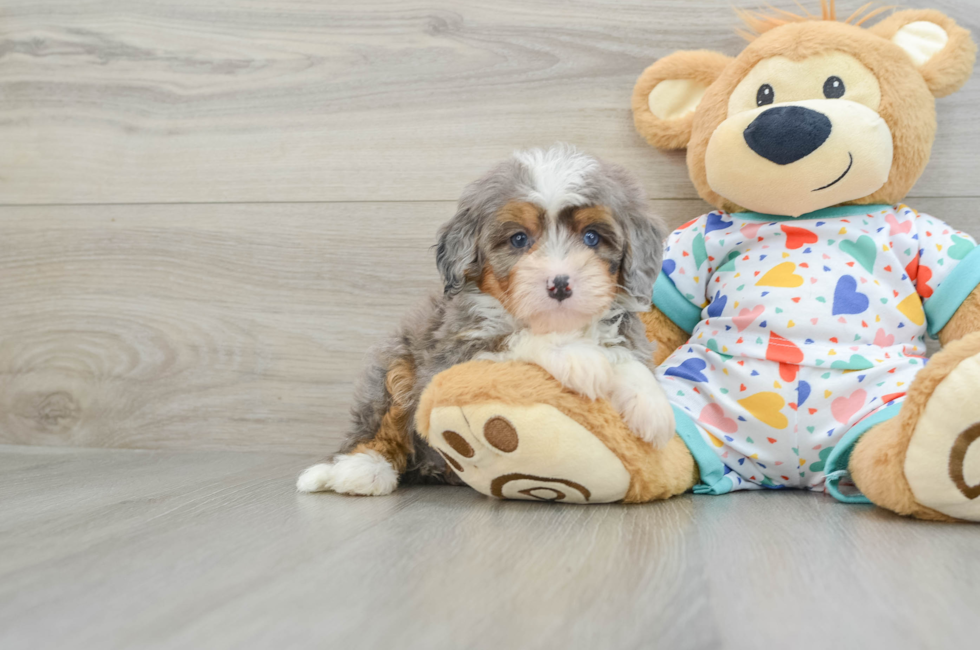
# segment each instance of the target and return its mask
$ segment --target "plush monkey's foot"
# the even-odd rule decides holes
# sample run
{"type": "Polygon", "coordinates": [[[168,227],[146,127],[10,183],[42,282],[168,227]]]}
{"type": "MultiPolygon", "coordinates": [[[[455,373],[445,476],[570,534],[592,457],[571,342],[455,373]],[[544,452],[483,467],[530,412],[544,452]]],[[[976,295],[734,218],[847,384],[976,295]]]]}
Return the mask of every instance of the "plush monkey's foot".
{"type": "Polygon", "coordinates": [[[849,470],[856,485],[872,502],[901,514],[927,519],[980,521],[980,333],[974,333],[950,344],[934,356],[916,377],[898,416],[871,429],[857,442],[849,462],[849,470]]]}
{"type": "Polygon", "coordinates": [[[443,455],[462,481],[484,494],[499,498],[577,503],[638,502],[666,498],[692,488],[698,477],[694,462],[684,443],[676,436],[663,448],[657,449],[635,437],[612,406],[604,400],[593,401],[567,390],[537,366],[514,362],[476,361],[456,366],[436,376],[422,395],[416,419],[417,429],[430,445],[443,455]]]}
{"type": "Polygon", "coordinates": [[[498,401],[461,406],[442,406],[432,410],[428,443],[442,454],[461,479],[481,493],[499,498],[557,501],[573,503],[601,503],[618,501],[624,498],[630,484],[630,475],[621,461],[593,435],[572,419],[549,405],[513,406],[498,401]]]}

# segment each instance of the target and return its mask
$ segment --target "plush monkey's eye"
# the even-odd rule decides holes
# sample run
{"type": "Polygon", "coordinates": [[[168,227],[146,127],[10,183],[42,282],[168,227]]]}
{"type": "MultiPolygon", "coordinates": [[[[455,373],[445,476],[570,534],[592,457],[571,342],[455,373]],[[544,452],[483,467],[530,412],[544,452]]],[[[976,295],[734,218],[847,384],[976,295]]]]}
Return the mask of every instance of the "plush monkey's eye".
{"type": "Polygon", "coordinates": [[[511,236],[510,241],[511,245],[516,248],[524,248],[528,243],[528,238],[526,234],[522,232],[518,232],[511,236]]]}
{"type": "Polygon", "coordinates": [[[774,101],[774,91],[771,85],[767,84],[763,84],[758,90],[756,100],[758,106],[762,106],[772,104],[774,101]]]}
{"type": "Polygon", "coordinates": [[[845,93],[845,87],[843,82],[838,76],[832,76],[827,78],[824,84],[823,89],[824,96],[829,99],[834,99],[842,97],[845,93]]]}
{"type": "Polygon", "coordinates": [[[600,242],[600,235],[594,230],[589,230],[584,233],[583,237],[583,241],[587,246],[592,247],[597,246],[600,242]]]}

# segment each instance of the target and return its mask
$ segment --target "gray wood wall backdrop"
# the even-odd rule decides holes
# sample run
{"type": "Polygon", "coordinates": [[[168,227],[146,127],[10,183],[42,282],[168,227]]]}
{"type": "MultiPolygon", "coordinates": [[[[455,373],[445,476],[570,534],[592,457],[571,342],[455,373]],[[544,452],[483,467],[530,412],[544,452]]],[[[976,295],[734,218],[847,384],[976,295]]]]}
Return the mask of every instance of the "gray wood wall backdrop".
{"type": "MultiPolygon", "coordinates": [[[[734,55],[742,46],[729,0],[406,0],[101,0],[0,0],[0,442],[49,445],[330,452],[343,431],[351,385],[369,345],[384,335],[407,307],[437,285],[430,245],[463,185],[515,148],[567,140],[633,169],[658,208],[674,224],[704,211],[687,178],[683,155],[656,153],[634,133],[628,106],[633,81],[646,65],[675,49],[712,48],[734,55]]],[[[939,132],[931,165],[912,193],[911,204],[980,234],[977,215],[980,83],[974,78],[962,92],[939,102],[939,132]]],[[[980,34],[980,0],[908,3],[939,8],[980,34]]],[[[861,2],[838,2],[845,15],[861,2]]]]}

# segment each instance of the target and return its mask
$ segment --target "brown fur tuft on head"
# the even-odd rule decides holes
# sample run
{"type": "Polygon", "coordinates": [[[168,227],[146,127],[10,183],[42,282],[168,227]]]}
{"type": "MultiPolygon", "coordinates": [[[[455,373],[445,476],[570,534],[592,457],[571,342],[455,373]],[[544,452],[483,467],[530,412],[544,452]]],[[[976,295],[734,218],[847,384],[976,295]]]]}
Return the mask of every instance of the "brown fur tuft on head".
{"type": "MultiPolygon", "coordinates": [[[[835,0],[820,0],[820,14],[812,14],[803,7],[797,0],[797,4],[803,13],[799,14],[767,5],[768,10],[772,13],[735,8],[735,12],[748,29],[736,29],[737,33],[750,42],[766,32],[786,24],[808,21],[838,21],[835,0]]],[[[875,7],[875,2],[868,2],[856,10],[847,18],[839,22],[860,26],[869,20],[896,7],[888,6],[875,7]]]]}

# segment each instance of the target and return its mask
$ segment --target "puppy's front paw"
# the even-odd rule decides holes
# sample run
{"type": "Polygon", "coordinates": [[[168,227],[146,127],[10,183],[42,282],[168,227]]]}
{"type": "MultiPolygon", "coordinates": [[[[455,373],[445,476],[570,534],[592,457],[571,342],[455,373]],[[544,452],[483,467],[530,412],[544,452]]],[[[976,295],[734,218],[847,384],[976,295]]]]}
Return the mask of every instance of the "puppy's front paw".
{"type": "Polygon", "coordinates": [[[614,404],[628,426],[635,435],[656,447],[663,447],[675,434],[675,425],[673,411],[662,391],[658,388],[653,391],[637,391],[621,388],[614,397],[614,404]]]}
{"type": "Polygon", "coordinates": [[[613,369],[607,358],[598,351],[585,346],[583,350],[559,351],[549,355],[542,355],[533,361],[560,382],[565,388],[591,399],[595,399],[607,393],[614,380],[613,369]]]}
{"type": "Polygon", "coordinates": [[[356,495],[377,496],[390,494],[397,487],[398,473],[390,463],[378,452],[371,450],[363,452],[336,456],[331,463],[318,464],[310,467],[301,474],[297,482],[297,490],[305,492],[334,491],[338,493],[356,495]]]}

